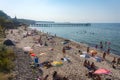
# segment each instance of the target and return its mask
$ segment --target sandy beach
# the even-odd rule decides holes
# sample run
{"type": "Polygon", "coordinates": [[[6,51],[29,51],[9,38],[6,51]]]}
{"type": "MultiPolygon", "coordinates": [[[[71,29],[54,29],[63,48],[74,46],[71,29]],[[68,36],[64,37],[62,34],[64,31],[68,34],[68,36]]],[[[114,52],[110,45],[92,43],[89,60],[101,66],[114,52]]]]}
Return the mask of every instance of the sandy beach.
{"type": "MultiPolygon", "coordinates": [[[[10,31],[8,35],[7,34],[7,39],[9,39],[15,42],[16,42],[16,48],[19,48],[19,50],[15,50],[16,52],[16,56],[19,57],[19,61],[17,58],[15,62],[15,71],[14,71],[16,75],[14,79],[15,80],[34,80],[30,78],[32,77],[32,75],[36,75],[35,76],[34,78],[38,76],[44,77],[47,75],[49,75],[47,79],[45,80],[53,80],[53,72],[56,71],[57,71],[58,75],[68,78],[68,80],[92,80],[92,78],[90,78],[87,76],[85,75],[90,71],[85,67],[83,65],[84,61],[87,60],[91,63],[94,62],[94,63],[97,68],[97,69],[102,68],[104,68],[110,70],[111,73],[109,74],[100,74],[101,80],[108,80],[105,78],[109,78],[109,80],[120,80],[120,65],[117,66],[115,63],[116,68],[114,69],[111,64],[112,61],[114,57],[113,56],[115,55],[106,55],[106,59],[104,61],[98,62],[96,61],[94,57],[90,56],[90,58],[88,58],[80,57],[81,53],[80,55],[79,50],[83,52],[86,52],[88,47],[86,44],[78,43],[71,41],[67,42],[69,43],[63,44],[63,43],[66,39],[59,37],[50,35],[46,33],[39,32],[37,31],[38,34],[31,35],[24,37],[23,38],[23,33],[27,32],[23,29],[25,27],[21,27],[17,29],[14,29],[12,34],[10,34],[10,31]],[[27,46],[31,47],[33,49],[32,53],[36,54],[36,55],[39,59],[39,64],[46,61],[59,61],[63,63],[63,65],[59,66],[55,67],[57,66],[49,67],[51,68],[40,67],[38,69],[35,69],[36,73],[31,73],[32,69],[30,67],[29,63],[33,62],[34,61],[34,57],[29,54],[25,54],[23,50],[22,49],[27,46]],[[66,50],[65,55],[64,57],[62,50],[64,46],[69,46],[70,48],[70,50],[66,50]],[[38,40],[40,36],[43,44],[46,42],[47,46],[43,45],[42,46],[38,44],[38,40]],[[65,57],[67,58],[71,61],[70,62],[66,61],[63,61],[60,59],[65,57]],[[18,68],[16,68],[18,65],[21,66],[21,71],[16,71],[20,69],[18,68]],[[42,74],[38,71],[39,69],[40,68],[42,70],[43,74],[42,74]],[[23,76],[27,75],[28,73],[28,76],[24,77],[23,76]],[[21,56],[22,58],[21,60],[20,58],[21,56]],[[29,70],[27,69],[25,68],[29,68],[29,70]],[[16,62],[17,60],[18,62],[18,63],[16,62]],[[29,76],[31,75],[31,77],[29,76]],[[25,67],[26,66],[28,67],[25,67]],[[23,70],[25,71],[22,71],[23,70]]],[[[103,56],[103,52],[99,50],[95,50],[97,51],[97,54],[94,56],[98,56],[102,57],[103,56]]],[[[27,31],[29,32],[33,31],[31,29],[27,28],[27,31]]],[[[90,47],[90,50],[92,50],[96,48],[90,47]]],[[[120,56],[115,56],[117,60],[120,56]]]]}

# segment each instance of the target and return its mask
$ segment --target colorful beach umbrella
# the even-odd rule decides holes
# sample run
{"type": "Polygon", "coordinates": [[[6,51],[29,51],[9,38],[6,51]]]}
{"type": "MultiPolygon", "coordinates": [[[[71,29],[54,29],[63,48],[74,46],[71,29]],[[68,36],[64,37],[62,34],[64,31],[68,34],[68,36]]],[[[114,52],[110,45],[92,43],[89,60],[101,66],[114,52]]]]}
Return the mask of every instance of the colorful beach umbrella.
{"type": "Polygon", "coordinates": [[[112,71],[102,68],[101,68],[97,70],[93,73],[96,74],[110,74],[111,72],[112,71]]]}
{"type": "Polygon", "coordinates": [[[90,54],[95,55],[97,54],[97,51],[96,50],[92,50],[91,49],[90,54]]]}

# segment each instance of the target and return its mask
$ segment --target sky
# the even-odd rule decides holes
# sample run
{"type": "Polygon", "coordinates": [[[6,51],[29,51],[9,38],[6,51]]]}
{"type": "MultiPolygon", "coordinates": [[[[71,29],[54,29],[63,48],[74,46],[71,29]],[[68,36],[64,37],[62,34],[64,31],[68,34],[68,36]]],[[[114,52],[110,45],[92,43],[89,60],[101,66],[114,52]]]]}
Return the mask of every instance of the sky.
{"type": "Polygon", "coordinates": [[[120,23],[120,0],[0,0],[0,10],[4,11],[6,13],[12,17],[13,17],[17,16],[17,18],[32,19],[32,20],[43,21],[48,21],[65,22],[95,22],[97,23],[106,22],[104,23],[108,22],[112,23],[113,22],[120,23]]]}

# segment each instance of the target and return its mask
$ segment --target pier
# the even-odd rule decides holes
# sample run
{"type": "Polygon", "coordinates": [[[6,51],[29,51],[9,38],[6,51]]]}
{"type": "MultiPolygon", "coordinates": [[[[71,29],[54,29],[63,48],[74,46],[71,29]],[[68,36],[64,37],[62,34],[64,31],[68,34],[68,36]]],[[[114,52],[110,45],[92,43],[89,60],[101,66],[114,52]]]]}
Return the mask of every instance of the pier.
{"type": "Polygon", "coordinates": [[[70,27],[77,26],[75,27],[84,26],[90,26],[92,24],[88,23],[58,23],[50,21],[39,21],[34,24],[29,25],[32,27],[70,27]]]}

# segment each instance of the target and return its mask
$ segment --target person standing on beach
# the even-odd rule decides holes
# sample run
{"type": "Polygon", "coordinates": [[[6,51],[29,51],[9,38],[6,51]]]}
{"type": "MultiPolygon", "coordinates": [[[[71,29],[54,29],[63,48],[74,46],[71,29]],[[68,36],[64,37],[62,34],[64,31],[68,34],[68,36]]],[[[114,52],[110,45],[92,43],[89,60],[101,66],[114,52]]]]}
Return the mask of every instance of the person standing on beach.
{"type": "Polygon", "coordinates": [[[87,53],[89,53],[89,47],[87,47],[87,53]]]}
{"type": "Polygon", "coordinates": [[[38,38],[38,42],[42,47],[43,44],[41,35],[39,39],[38,38]]]}
{"type": "Polygon", "coordinates": [[[34,62],[37,67],[39,66],[39,58],[37,56],[34,58],[34,62]]]}
{"type": "Polygon", "coordinates": [[[103,54],[103,58],[104,60],[106,56],[106,52],[104,52],[103,54]]]}
{"type": "Polygon", "coordinates": [[[112,42],[108,42],[108,47],[110,47],[111,43],[112,42]]]}
{"type": "Polygon", "coordinates": [[[64,46],[62,50],[63,56],[64,57],[65,57],[66,51],[64,46]]]}
{"type": "Polygon", "coordinates": [[[12,29],[10,33],[13,34],[13,30],[12,29]]]}
{"type": "Polygon", "coordinates": [[[116,61],[116,57],[114,57],[114,59],[112,61],[112,66],[115,70],[116,67],[115,66],[116,61]]]}
{"type": "Polygon", "coordinates": [[[107,54],[110,54],[110,49],[111,51],[110,47],[108,47],[107,52],[107,54]]]}
{"type": "Polygon", "coordinates": [[[83,64],[84,67],[87,67],[88,63],[87,65],[87,60],[85,60],[83,64]]]}
{"type": "Polygon", "coordinates": [[[107,47],[107,41],[105,41],[105,50],[107,47]]]}
{"type": "Polygon", "coordinates": [[[114,57],[112,61],[113,64],[117,63],[116,62],[116,57],[114,57]]]}
{"type": "Polygon", "coordinates": [[[97,50],[98,46],[98,45],[96,45],[95,47],[97,50]]]}
{"type": "Polygon", "coordinates": [[[44,46],[48,46],[47,42],[45,40],[44,46]]]}
{"type": "Polygon", "coordinates": [[[104,51],[103,55],[103,59],[105,59],[106,55],[106,51],[104,51]]]}
{"type": "Polygon", "coordinates": [[[101,40],[100,44],[100,48],[102,51],[103,47],[103,44],[101,40]]]}
{"type": "Polygon", "coordinates": [[[117,60],[117,67],[120,63],[120,56],[117,60]]]}

